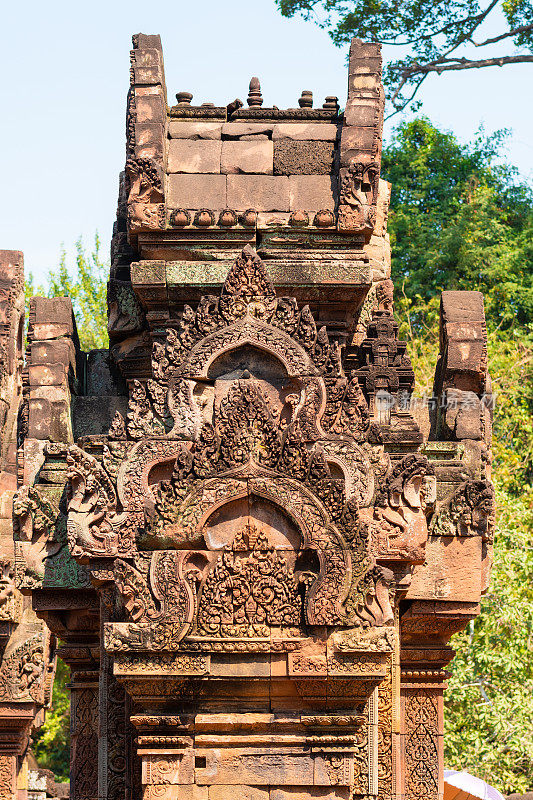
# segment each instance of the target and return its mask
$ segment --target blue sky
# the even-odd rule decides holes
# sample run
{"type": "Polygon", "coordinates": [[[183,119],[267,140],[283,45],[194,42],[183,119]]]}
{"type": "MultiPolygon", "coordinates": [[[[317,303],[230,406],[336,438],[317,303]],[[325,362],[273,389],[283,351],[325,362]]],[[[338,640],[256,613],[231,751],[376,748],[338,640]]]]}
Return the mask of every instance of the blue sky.
{"type": "MultiPolygon", "coordinates": [[[[138,32],[162,34],[167,84],[171,103],[178,89],[194,93],[194,102],[225,104],[237,97],[245,101],[250,76],[259,75],[266,105],[295,106],[303,88],[313,90],[316,105],[321,105],[326,95],[338,95],[343,104],[346,94],[345,52],[334,47],[326,32],[300,19],[282,19],[272,0],[204,0],[200,3],[178,1],[151,3],[146,0],[95,0],[85,4],[50,0],[46,3],[32,1],[12,3],[3,12],[0,148],[3,190],[0,201],[0,248],[24,250],[26,267],[38,279],[58,263],[61,242],[71,254],[74,242],[81,234],[89,245],[97,229],[107,252],[116,204],[118,174],[124,163],[125,100],[128,83],[131,34],[138,32]]],[[[424,112],[437,124],[452,131],[463,141],[468,141],[482,123],[487,133],[505,126],[513,130],[507,155],[525,177],[533,178],[533,140],[532,66],[527,64],[430,77],[420,95],[424,112]]]]}

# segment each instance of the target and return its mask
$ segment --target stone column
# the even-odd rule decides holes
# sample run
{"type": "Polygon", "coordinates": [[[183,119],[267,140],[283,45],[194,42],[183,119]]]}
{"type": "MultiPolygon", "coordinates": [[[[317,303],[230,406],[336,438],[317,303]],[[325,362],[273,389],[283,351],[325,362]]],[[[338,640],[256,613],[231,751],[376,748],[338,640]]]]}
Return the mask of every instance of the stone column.
{"type": "Polygon", "coordinates": [[[33,596],[33,605],[48,626],[64,642],[57,652],[59,656],[71,669],[71,678],[67,687],[70,691],[70,800],[98,800],[98,748],[99,732],[98,709],[99,659],[98,624],[98,601],[94,590],[71,591],[70,604],[73,608],[67,610],[68,600],[64,591],[40,590],[33,596]]]}
{"type": "Polygon", "coordinates": [[[403,670],[402,675],[402,689],[401,693],[402,711],[402,746],[403,780],[402,795],[411,800],[442,800],[443,764],[443,694],[445,686],[443,679],[446,673],[437,669],[403,670]]]}
{"type": "Polygon", "coordinates": [[[17,757],[15,754],[2,751],[0,751],[0,800],[15,800],[16,796],[17,757]]]}
{"type": "Polygon", "coordinates": [[[82,672],[73,674],[73,678],[69,686],[71,693],[71,719],[70,724],[71,748],[70,797],[76,800],[96,800],[98,794],[98,672],[82,672]]]}
{"type": "Polygon", "coordinates": [[[71,679],[68,685],[70,692],[70,800],[97,800],[98,776],[98,745],[99,735],[98,712],[98,683],[99,679],[98,646],[96,637],[91,641],[81,636],[70,636],[68,641],[59,651],[60,656],[71,669],[71,679]]]}
{"type": "Polygon", "coordinates": [[[24,800],[27,796],[27,772],[23,757],[33,728],[41,724],[44,718],[43,710],[49,703],[54,670],[53,643],[42,622],[38,620],[32,610],[30,601],[22,597],[17,584],[18,573],[17,552],[14,545],[13,504],[19,469],[17,458],[17,438],[24,431],[25,416],[22,412],[22,369],[24,314],[24,285],[23,254],[18,251],[0,250],[0,657],[0,798],[24,800]]]}
{"type": "MultiPolygon", "coordinates": [[[[126,780],[128,763],[126,741],[126,694],[123,686],[118,683],[113,673],[113,661],[102,647],[99,687],[99,723],[100,727],[99,756],[98,800],[125,800],[126,794],[126,780]]],[[[101,617],[102,625],[108,620],[109,614],[106,604],[106,591],[102,590],[101,617]]]]}

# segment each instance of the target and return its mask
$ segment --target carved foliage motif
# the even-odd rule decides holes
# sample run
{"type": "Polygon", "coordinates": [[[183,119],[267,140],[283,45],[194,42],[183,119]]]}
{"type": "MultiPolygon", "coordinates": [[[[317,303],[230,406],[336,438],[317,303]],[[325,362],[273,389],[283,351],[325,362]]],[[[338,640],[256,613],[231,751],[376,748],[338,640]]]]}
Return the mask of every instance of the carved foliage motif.
{"type": "Polygon", "coordinates": [[[72,766],[71,777],[72,789],[75,797],[81,800],[93,800],[97,796],[98,776],[98,703],[97,688],[86,688],[82,689],[74,689],[71,705],[71,762],[72,766]]]}
{"type": "MultiPolygon", "coordinates": [[[[68,460],[71,489],[68,523],[69,550],[80,560],[115,558],[113,570],[93,570],[95,580],[114,580],[127,620],[138,624],[159,621],[173,641],[179,641],[195,622],[201,635],[222,636],[234,630],[248,636],[276,625],[339,625],[369,628],[390,625],[394,600],[392,573],[375,563],[375,556],[395,554],[406,560],[422,559],[427,532],[422,482],[430,471],[424,458],[410,455],[391,471],[357,376],[345,376],[340,344],[317,326],[308,307],[299,310],[295,299],[278,297],[258,255],[247,245],[229,273],[219,297],[204,296],[195,311],[185,305],[178,325],[153,345],[151,380],[131,383],[127,423],[116,417],[101,461],[76,448],[69,448],[68,460]],[[213,510],[240,497],[261,498],[293,518],[301,534],[300,549],[315,554],[296,580],[291,565],[265,542],[245,555],[231,548],[200,566],[186,553],[207,549],[203,527],[213,510]],[[281,396],[277,384],[240,368],[221,379],[210,378],[210,364],[227,355],[244,344],[279,363],[287,388],[281,396]],[[268,607],[258,601],[265,591],[273,597],[268,607]],[[261,574],[267,570],[255,589],[251,575],[261,574]],[[151,473],[163,475],[152,483],[151,473]]],[[[368,390],[369,367],[403,368],[404,348],[396,339],[385,289],[366,341],[367,365],[359,370],[368,390]]]]}
{"type": "Polygon", "coordinates": [[[202,590],[198,614],[197,627],[200,634],[235,637],[258,636],[269,636],[270,626],[298,626],[301,618],[301,600],[294,575],[290,573],[284,555],[272,547],[265,536],[254,525],[248,525],[237,533],[229,550],[219,557],[202,590]]]}
{"type": "Polygon", "coordinates": [[[47,559],[57,553],[62,546],[57,536],[56,523],[58,512],[47,498],[41,495],[38,490],[33,487],[24,486],[15,495],[13,501],[13,513],[17,522],[16,541],[16,577],[19,587],[31,589],[42,585],[45,574],[45,567],[47,559]]]}
{"type": "Polygon", "coordinates": [[[13,649],[8,655],[4,655],[0,671],[0,700],[32,700],[43,703],[44,699],[44,692],[45,648],[42,634],[38,634],[24,641],[13,649]]]}
{"type": "Polygon", "coordinates": [[[15,768],[16,764],[16,757],[9,754],[0,754],[0,800],[13,800],[16,796],[16,785],[15,780],[16,772],[15,768]]]}
{"type": "Polygon", "coordinates": [[[176,624],[183,625],[192,621],[195,608],[195,597],[189,582],[191,580],[186,571],[186,554],[178,551],[162,551],[152,554],[138,553],[134,564],[121,559],[115,560],[114,577],[116,586],[130,619],[141,622],[152,621],[163,621],[168,625],[176,624]]]}
{"type": "Polygon", "coordinates": [[[128,529],[121,528],[121,519],[117,511],[116,489],[113,482],[101,464],[94,457],[74,446],[70,446],[67,456],[68,475],[71,492],[67,525],[67,535],[70,552],[75,557],[85,558],[89,555],[110,557],[117,554],[120,548],[128,549],[128,529]]]}
{"type": "Polygon", "coordinates": [[[405,691],[405,710],[406,738],[405,751],[406,785],[407,796],[427,800],[437,800],[439,794],[438,719],[438,709],[436,692],[427,689],[421,690],[414,689],[405,691]]]}
{"type": "Polygon", "coordinates": [[[126,765],[126,712],[125,708],[126,692],[113,675],[108,675],[106,702],[107,758],[107,800],[121,800],[125,797],[126,765]]]}
{"type": "Polygon", "coordinates": [[[434,471],[427,458],[418,454],[409,454],[396,464],[392,470],[382,481],[375,502],[372,525],[376,555],[380,556],[398,557],[412,561],[423,561],[428,532],[426,513],[429,513],[428,500],[435,480],[434,471]]]}
{"type": "Polygon", "coordinates": [[[142,157],[137,159],[131,158],[126,163],[125,172],[129,187],[128,202],[128,213],[131,230],[160,228],[164,222],[164,209],[163,180],[161,166],[152,159],[142,157]]]}
{"type": "Polygon", "coordinates": [[[21,609],[20,595],[17,595],[15,584],[15,571],[10,560],[6,559],[0,559],[0,621],[15,621],[17,618],[17,612],[20,613],[21,609]]]}
{"type": "Polygon", "coordinates": [[[343,229],[355,231],[372,231],[376,221],[376,207],[378,192],[380,172],[380,164],[374,160],[367,164],[361,161],[353,160],[348,167],[342,168],[339,175],[340,180],[339,221],[339,226],[343,229]]]}

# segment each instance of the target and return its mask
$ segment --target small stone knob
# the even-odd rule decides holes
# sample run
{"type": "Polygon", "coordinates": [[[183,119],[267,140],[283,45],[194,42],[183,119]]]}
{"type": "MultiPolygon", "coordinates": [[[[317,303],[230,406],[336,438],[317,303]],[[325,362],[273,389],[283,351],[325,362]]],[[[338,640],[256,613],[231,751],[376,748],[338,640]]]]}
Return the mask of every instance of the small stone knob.
{"type": "Polygon", "coordinates": [[[256,77],[252,77],[250,81],[249,88],[249,92],[247,100],[249,107],[259,107],[263,105],[263,101],[259,79],[256,77]]]}
{"type": "Polygon", "coordinates": [[[338,111],[339,109],[338,97],[334,96],[327,96],[323,105],[323,109],[338,111]]]}
{"type": "Polygon", "coordinates": [[[172,225],[179,227],[184,227],[190,224],[191,220],[191,217],[188,211],[184,209],[178,209],[171,213],[170,221],[172,225]]]}
{"type": "Polygon", "coordinates": [[[240,220],[241,224],[245,227],[255,227],[257,220],[257,212],[253,209],[249,209],[242,213],[240,220]]]}
{"type": "Polygon", "coordinates": [[[301,96],[298,101],[300,108],[313,108],[313,95],[312,91],[307,90],[303,90],[301,96]]]}
{"type": "Polygon", "coordinates": [[[190,106],[193,96],[190,92],[181,91],[176,94],[176,98],[178,102],[178,105],[183,105],[190,106]]]}

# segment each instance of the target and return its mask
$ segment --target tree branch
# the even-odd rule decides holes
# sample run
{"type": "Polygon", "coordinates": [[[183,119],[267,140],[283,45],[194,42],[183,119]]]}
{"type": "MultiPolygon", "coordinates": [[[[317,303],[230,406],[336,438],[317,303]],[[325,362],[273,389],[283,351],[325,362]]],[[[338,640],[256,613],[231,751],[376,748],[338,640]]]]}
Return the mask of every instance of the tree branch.
{"type": "Polygon", "coordinates": [[[452,59],[440,59],[435,62],[424,65],[417,64],[416,66],[402,70],[405,79],[418,75],[434,72],[440,73],[445,71],[477,68],[493,66],[503,66],[508,64],[533,62],[533,55],[519,55],[517,56],[506,56],[490,58],[475,61],[464,58],[452,59]]]}
{"type": "Polygon", "coordinates": [[[390,101],[395,110],[385,118],[388,119],[403,109],[412,102],[412,101],[418,92],[424,80],[428,77],[428,72],[420,77],[410,97],[400,104],[396,105],[395,101],[408,79],[405,77],[400,84],[390,99],[390,101]]]}
{"type": "Polygon", "coordinates": [[[500,41],[503,39],[517,35],[517,34],[533,30],[533,24],[529,24],[527,25],[523,25],[511,30],[508,32],[492,38],[486,39],[485,41],[477,43],[471,40],[472,44],[476,47],[480,47],[500,41]]]}

